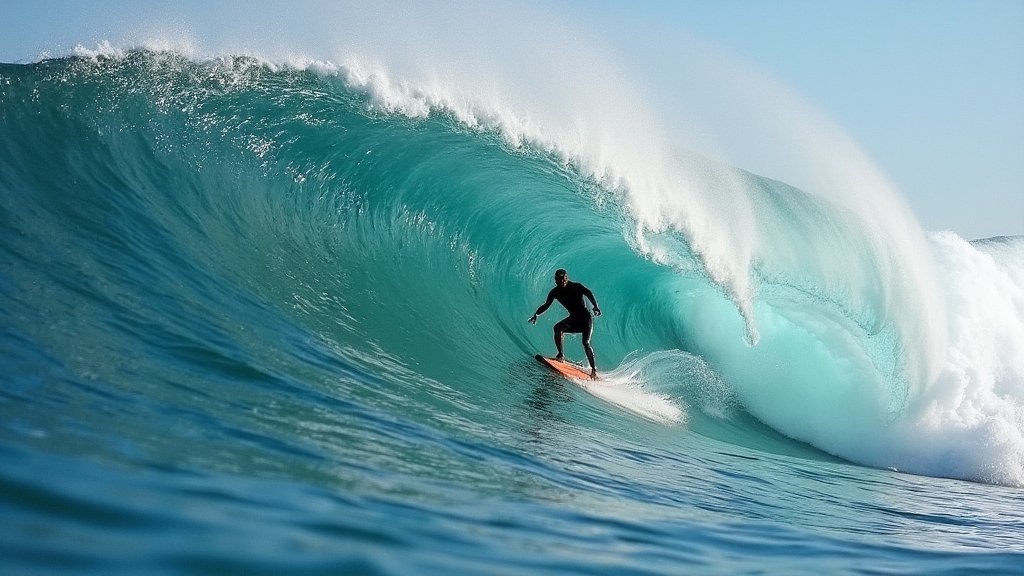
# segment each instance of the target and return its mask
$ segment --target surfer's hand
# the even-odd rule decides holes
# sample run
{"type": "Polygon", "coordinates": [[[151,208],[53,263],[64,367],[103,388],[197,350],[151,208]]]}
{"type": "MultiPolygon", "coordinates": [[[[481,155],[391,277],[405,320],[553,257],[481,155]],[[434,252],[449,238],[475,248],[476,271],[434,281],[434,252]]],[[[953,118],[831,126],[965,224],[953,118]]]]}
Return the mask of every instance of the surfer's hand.
{"type": "Polygon", "coordinates": [[[594,316],[601,316],[602,313],[599,307],[595,306],[593,309],[594,316]]]}
{"type": "Polygon", "coordinates": [[[529,319],[529,323],[534,324],[536,324],[537,319],[537,315],[535,314],[529,319]]]}

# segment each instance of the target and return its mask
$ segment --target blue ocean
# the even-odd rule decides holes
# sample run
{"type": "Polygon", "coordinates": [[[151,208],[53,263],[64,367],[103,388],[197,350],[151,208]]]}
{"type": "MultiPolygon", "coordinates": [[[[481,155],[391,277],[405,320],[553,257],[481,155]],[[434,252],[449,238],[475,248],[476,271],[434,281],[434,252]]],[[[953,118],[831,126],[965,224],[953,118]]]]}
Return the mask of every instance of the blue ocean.
{"type": "MultiPolygon", "coordinates": [[[[965,240],[950,232],[922,232],[897,198],[844,198],[810,192],[683,148],[616,146],[616,132],[644,142],[644,126],[609,124],[596,132],[565,110],[540,113],[445,86],[409,83],[370,64],[290,63],[236,53],[200,59],[179,50],[142,49],[85,51],[0,68],[0,573],[5,574],[819,574],[1024,574],[1024,237],[965,240]],[[602,381],[562,380],[535,361],[534,354],[554,355],[551,327],[561,316],[557,303],[535,326],[526,322],[550,290],[558,267],[593,290],[604,313],[596,319],[593,340],[602,381]]],[[[567,358],[585,363],[579,336],[566,337],[567,358]]]]}

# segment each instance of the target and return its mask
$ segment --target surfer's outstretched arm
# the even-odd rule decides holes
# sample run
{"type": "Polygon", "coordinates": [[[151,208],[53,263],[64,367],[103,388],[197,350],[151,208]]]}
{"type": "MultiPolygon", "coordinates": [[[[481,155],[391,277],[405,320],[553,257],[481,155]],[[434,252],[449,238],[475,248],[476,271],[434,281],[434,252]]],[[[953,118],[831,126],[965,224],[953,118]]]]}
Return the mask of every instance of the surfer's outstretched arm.
{"type": "Polygon", "coordinates": [[[529,323],[535,324],[538,317],[544,313],[550,306],[553,302],[555,298],[555,290],[551,290],[544,304],[543,304],[536,310],[534,315],[530,318],[529,323]]]}

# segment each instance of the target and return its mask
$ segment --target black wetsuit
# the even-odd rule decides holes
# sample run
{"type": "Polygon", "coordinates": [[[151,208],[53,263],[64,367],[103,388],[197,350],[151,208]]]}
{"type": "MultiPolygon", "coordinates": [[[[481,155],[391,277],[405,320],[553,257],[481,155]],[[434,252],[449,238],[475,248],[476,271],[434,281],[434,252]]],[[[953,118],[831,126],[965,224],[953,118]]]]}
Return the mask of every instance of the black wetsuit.
{"type": "Polygon", "coordinates": [[[595,310],[600,314],[596,301],[591,291],[583,285],[579,283],[568,281],[565,286],[557,286],[549,292],[546,302],[538,308],[531,322],[535,322],[537,317],[545,312],[556,299],[569,312],[569,316],[556,323],[553,328],[554,334],[554,340],[558,353],[557,358],[561,359],[563,355],[562,335],[566,332],[582,334],[582,343],[594,375],[596,375],[596,364],[592,347],[590,342],[593,330],[594,321],[590,311],[584,302],[584,298],[589,299],[595,310]]]}
{"type": "Polygon", "coordinates": [[[536,310],[536,315],[541,316],[556,299],[568,312],[569,316],[562,320],[554,328],[562,332],[577,333],[583,333],[588,341],[593,325],[593,318],[584,301],[584,297],[588,298],[595,307],[596,301],[591,291],[580,283],[570,281],[563,287],[556,286],[549,292],[546,302],[536,310]]]}

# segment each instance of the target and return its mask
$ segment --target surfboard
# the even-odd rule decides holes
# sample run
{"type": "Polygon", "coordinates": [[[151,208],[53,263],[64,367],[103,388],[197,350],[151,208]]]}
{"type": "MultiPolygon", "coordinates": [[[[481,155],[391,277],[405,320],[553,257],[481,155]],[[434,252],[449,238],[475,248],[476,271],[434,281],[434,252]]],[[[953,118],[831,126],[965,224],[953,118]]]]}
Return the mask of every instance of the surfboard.
{"type": "Polygon", "coordinates": [[[534,356],[538,361],[565,378],[583,380],[591,380],[589,372],[574,364],[545,357],[539,354],[534,356]]]}

